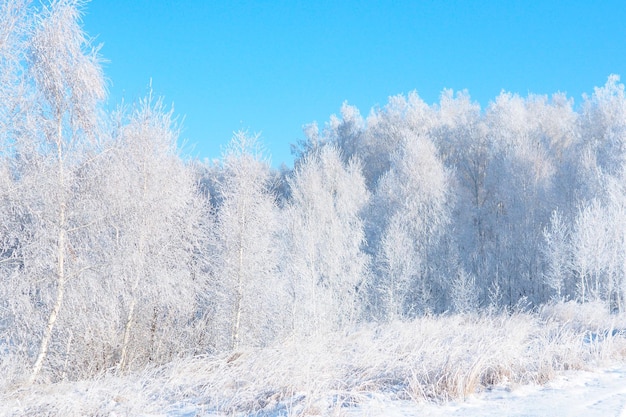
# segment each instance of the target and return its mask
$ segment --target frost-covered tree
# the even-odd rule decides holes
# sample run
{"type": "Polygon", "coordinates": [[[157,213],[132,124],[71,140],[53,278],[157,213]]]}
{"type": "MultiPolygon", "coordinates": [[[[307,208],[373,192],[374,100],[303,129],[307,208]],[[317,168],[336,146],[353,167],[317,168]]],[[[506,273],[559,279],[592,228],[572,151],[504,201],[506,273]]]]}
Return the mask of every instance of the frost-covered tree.
{"type": "Polygon", "coordinates": [[[263,159],[258,138],[241,131],[235,134],[224,157],[223,164],[223,177],[217,187],[219,202],[216,221],[217,247],[215,294],[218,305],[214,319],[218,328],[216,345],[221,349],[236,349],[243,345],[264,345],[283,331],[281,302],[284,291],[278,275],[278,211],[272,187],[269,166],[263,159]]]}
{"type": "Polygon", "coordinates": [[[478,289],[476,286],[475,277],[462,270],[459,270],[451,285],[451,294],[452,306],[455,312],[460,313],[471,313],[477,311],[479,306],[479,296],[478,289]]]}
{"type": "Polygon", "coordinates": [[[14,143],[14,136],[22,124],[24,113],[29,107],[29,101],[32,97],[26,89],[26,83],[24,67],[28,51],[29,31],[32,21],[32,17],[29,12],[29,2],[25,0],[2,0],[0,4],[0,104],[0,136],[2,143],[0,150],[5,154],[10,151],[11,147],[14,143]]]}
{"type": "Polygon", "coordinates": [[[586,161],[584,173],[585,179],[592,192],[602,187],[603,181],[602,175],[619,175],[626,161],[626,97],[623,84],[619,83],[620,79],[618,75],[610,75],[604,86],[595,88],[592,96],[586,96],[582,108],[580,120],[581,134],[585,140],[586,161]]]}
{"type": "Polygon", "coordinates": [[[378,309],[380,315],[385,316],[390,320],[400,319],[406,317],[411,308],[408,297],[414,284],[414,279],[420,272],[420,260],[415,254],[417,250],[411,231],[410,225],[399,215],[394,215],[389,223],[380,243],[380,250],[376,259],[381,281],[376,287],[380,299],[378,309]]]}
{"type": "Polygon", "coordinates": [[[0,224],[0,278],[0,317],[0,346],[8,344],[10,340],[17,340],[17,326],[20,321],[16,319],[16,315],[27,307],[21,303],[29,304],[25,297],[20,297],[17,289],[18,275],[22,264],[19,260],[20,230],[23,226],[20,214],[20,202],[16,195],[17,183],[13,173],[14,162],[15,140],[27,118],[25,114],[25,104],[30,96],[25,92],[26,82],[23,72],[27,53],[28,30],[31,19],[28,10],[28,2],[19,0],[2,0],[0,4],[0,179],[0,216],[3,220],[0,224]]]}
{"type": "Polygon", "coordinates": [[[578,123],[581,138],[576,155],[578,161],[576,173],[579,179],[579,209],[573,217],[572,250],[575,270],[578,278],[577,283],[578,297],[582,300],[602,298],[613,309],[621,309],[623,296],[623,245],[624,237],[621,232],[623,223],[624,191],[623,186],[626,163],[626,97],[623,84],[619,83],[619,75],[610,75],[604,86],[596,88],[591,96],[585,96],[578,123]]]}
{"type": "Polygon", "coordinates": [[[383,109],[374,109],[366,119],[367,129],[362,136],[362,144],[357,155],[363,162],[363,171],[369,189],[374,192],[378,182],[382,175],[389,170],[392,163],[393,154],[400,151],[405,135],[429,135],[434,123],[434,111],[419,96],[416,92],[411,92],[406,97],[402,95],[389,97],[389,102],[383,109]]]}
{"type": "Polygon", "coordinates": [[[490,206],[493,195],[488,188],[488,175],[493,159],[493,152],[490,135],[481,113],[480,106],[476,103],[472,102],[467,92],[459,92],[455,94],[450,90],[445,90],[441,96],[437,114],[437,122],[432,130],[433,140],[445,165],[451,170],[454,179],[451,192],[455,194],[455,204],[451,214],[459,260],[464,270],[479,280],[476,284],[484,289],[491,285],[493,276],[491,256],[494,250],[494,233],[490,206]]]}
{"type": "Polygon", "coordinates": [[[348,162],[351,158],[358,157],[364,153],[366,144],[363,142],[365,123],[357,108],[344,102],[340,111],[341,118],[334,115],[331,117],[328,129],[327,136],[330,136],[326,140],[336,146],[339,150],[344,162],[348,162]]]}
{"type": "Polygon", "coordinates": [[[113,312],[119,327],[118,369],[122,370],[135,364],[142,364],[148,361],[159,362],[192,348],[185,339],[185,333],[196,312],[199,291],[206,289],[195,261],[207,231],[200,229],[202,212],[205,208],[199,197],[192,171],[179,157],[177,147],[177,130],[172,118],[172,111],[167,111],[160,100],[154,101],[150,95],[135,107],[127,120],[123,114],[117,122],[112,141],[101,161],[100,169],[103,176],[102,195],[107,204],[105,213],[108,243],[106,258],[107,268],[104,274],[109,290],[117,293],[117,300],[110,299],[110,303],[118,308],[113,312]]]}
{"type": "Polygon", "coordinates": [[[562,214],[556,209],[552,214],[549,227],[544,228],[543,234],[545,243],[542,248],[546,261],[546,266],[543,275],[546,284],[556,292],[555,296],[557,300],[563,300],[566,294],[568,283],[568,276],[571,272],[571,257],[570,250],[569,229],[563,218],[562,214]]]}
{"type": "Polygon", "coordinates": [[[442,279],[437,266],[441,240],[446,227],[449,223],[449,207],[450,199],[449,190],[450,174],[439,159],[436,149],[428,138],[416,135],[411,135],[404,138],[401,150],[393,155],[391,168],[380,180],[372,204],[369,219],[376,224],[377,231],[370,234],[374,239],[372,243],[377,245],[376,262],[378,269],[378,279],[376,287],[381,294],[377,304],[385,306],[381,309],[394,315],[400,312],[404,317],[432,310],[435,287],[442,288],[442,279]],[[397,282],[401,282],[406,294],[399,298],[397,282]]]}
{"type": "Polygon", "coordinates": [[[606,301],[611,311],[615,311],[622,312],[626,309],[625,305],[626,301],[626,188],[625,175],[626,171],[622,171],[622,173],[616,177],[611,178],[607,184],[608,199],[607,216],[608,221],[606,251],[605,258],[607,262],[607,288],[606,301]]]}
{"type": "Polygon", "coordinates": [[[540,250],[543,229],[548,223],[553,208],[552,193],[555,169],[552,157],[548,151],[551,140],[541,123],[541,112],[550,106],[544,97],[531,97],[524,99],[516,95],[503,93],[489,107],[485,116],[490,133],[493,137],[494,159],[488,174],[488,189],[492,196],[489,209],[494,235],[493,265],[492,270],[504,291],[505,301],[510,307],[525,297],[535,304],[544,300],[543,284],[540,278],[542,271],[542,254],[540,250]]]}
{"type": "Polygon", "coordinates": [[[303,334],[314,334],[342,327],[355,321],[360,315],[360,298],[367,283],[369,259],[361,250],[364,243],[364,228],[360,213],[369,198],[358,161],[351,159],[345,165],[336,147],[328,145],[307,154],[298,164],[289,182],[291,199],[285,210],[287,264],[284,268],[291,300],[291,318],[293,331],[303,334]]]}
{"type": "Polygon", "coordinates": [[[34,268],[27,274],[32,283],[38,282],[42,293],[53,289],[53,293],[39,310],[47,316],[43,329],[36,329],[40,339],[30,378],[33,382],[42,370],[55,332],[55,327],[64,306],[64,298],[69,282],[76,283],[87,266],[85,259],[79,259],[75,248],[80,244],[74,237],[86,225],[82,210],[87,204],[83,201],[80,186],[82,179],[79,174],[82,164],[89,163],[81,159],[86,147],[90,146],[96,134],[97,122],[96,106],[105,96],[104,82],[96,51],[90,47],[87,38],[79,24],[80,14],[78,1],[58,0],[44,7],[37,19],[29,45],[27,68],[29,78],[33,80],[34,98],[32,112],[24,123],[26,132],[15,138],[20,167],[16,169],[24,188],[29,181],[31,188],[22,195],[33,230],[30,234],[29,248],[39,248],[30,254],[34,268]]]}
{"type": "Polygon", "coordinates": [[[607,182],[608,201],[602,203],[598,198],[582,205],[572,227],[569,249],[571,253],[571,268],[575,278],[576,295],[581,302],[603,300],[611,311],[622,311],[625,297],[624,274],[626,251],[624,229],[626,225],[623,179],[617,180],[608,175],[607,182]]]}
{"type": "Polygon", "coordinates": [[[577,276],[577,290],[578,297],[581,302],[601,299],[605,282],[603,278],[606,266],[607,244],[607,230],[609,226],[606,209],[595,199],[581,208],[575,222],[572,234],[572,256],[573,268],[577,276]]]}

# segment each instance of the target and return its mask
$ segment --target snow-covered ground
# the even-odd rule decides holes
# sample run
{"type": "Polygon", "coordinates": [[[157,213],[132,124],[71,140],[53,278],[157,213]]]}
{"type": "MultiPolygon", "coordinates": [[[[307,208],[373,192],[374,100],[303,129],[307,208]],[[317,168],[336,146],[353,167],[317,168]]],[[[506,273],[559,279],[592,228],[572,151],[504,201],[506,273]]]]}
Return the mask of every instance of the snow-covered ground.
{"type": "MultiPolygon", "coordinates": [[[[295,401],[291,406],[284,404],[273,407],[271,411],[262,411],[250,413],[228,414],[212,411],[203,400],[190,398],[186,401],[164,402],[162,412],[153,410],[129,414],[118,410],[113,399],[102,416],[117,417],[130,415],[144,417],[219,417],[232,415],[254,417],[307,416],[366,417],[405,417],[430,416],[435,417],[452,416],[475,417],[530,416],[561,416],[573,417],[580,416],[617,417],[626,416],[626,364],[620,364],[612,367],[589,371],[566,371],[544,385],[526,385],[514,387],[501,386],[481,393],[471,395],[462,400],[451,401],[444,404],[422,403],[406,400],[392,400],[384,394],[366,394],[358,399],[358,405],[332,408],[322,411],[313,407],[305,410],[295,401]]],[[[82,396],[79,389],[74,396],[63,393],[66,399],[80,402],[82,396]]],[[[336,400],[330,396],[323,403],[327,404],[336,400]]],[[[7,415],[20,415],[17,408],[7,415]]]]}
{"type": "MultiPolygon", "coordinates": [[[[501,386],[482,393],[472,395],[465,399],[444,404],[418,403],[408,400],[389,400],[387,396],[377,395],[361,401],[358,406],[335,409],[331,415],[346,417],[406,417],[429,416],[433,417],[456,416],[470,417],[535,416],[575,417],[579,416],[618,417],[626,417],[626,365],[622,364],[613,367],[590,371],[573,371],[565,372],[545,385],[526,385],[513,388],[501,386]]],[[[200,404],[187,404],[175,405],[162,414],[147,414],[143,417],[173,417],[222,416],[222,414],[212,414],[200,404]]],[[[256,417],[275,417],[292,415],[289,409],[280,407],[269,413],[255,413],[250,415],[256,417]]],[[[294,415],[300,415],[299,410],[293,409],[294,415]]],[[[114,412],[109,416],[115,416],[114,412]]]]}
{"type": "Polygon", "coordinates": [[[539,313],[423,317],[407,322],[365,323],[352,329],[304,339],[289,338],[267,347],[242,349],[232,352],[178,359],[168,363],[127,373],[107,372],[84,380],[46,381],[25,385],[4,380],[10,371],[22,369],[6,359],[0,373],[0,416],[108,416],[183,417],[204,416],[271,417],[294,416],[378,417],[451,416],[626,416],[626,335],[620,329],[626,329],[623,317],[600,317],[598,311],[586,312],[578,305],[562,305],[539,313]]]}
{"type": "MultiPolygon", "coordinates": [[[[619,417],[626,416],[626,364],[593,371],[575,371],[565,372],[544,386],[530,385],[515,387],[498,387],[482,393],[472,395],[465,399],[444,404],[418,403],[408,400],[392,400],[382,395],[372,396],[366,400],[361,399],[359,406],[340,408],[333,410],[331,415],[345,417],[376,417],[459,416],[468,417],[537,416],[574,417],[578,416],[619,417]]],[[[142,417],[180,417],[221,416],[225,414],[213,414],[201,404],[182,403],[173,405],[162,413],[143,414],[142,417]]],[[[278,407],[269,413],[254,413],[249,415],[256,417],[273,417],[299,415],[301,410],[278,407]]],[[[116,412],[110,412],[109,417],[117,416],[116,412]]],[[[302,415],[316,415],[314,413],[302,415]]]]}
{"type": "Polygon", "coordinates": [[[461,401],[453,401],[443,405],[429,404],[417,404],[411,401],[392,401],[374,398],[346,412],[346,416],[361,416],[378,417],[449,416],[480,417],[501,416],[590,416],[613,417],[626,416],[626,364],[594,371],[576,371],[566,372],[544,386],[534,385],[521,386],[512,389],[503,387],[496,388],[489,391],[473,395],[461,401]]]}

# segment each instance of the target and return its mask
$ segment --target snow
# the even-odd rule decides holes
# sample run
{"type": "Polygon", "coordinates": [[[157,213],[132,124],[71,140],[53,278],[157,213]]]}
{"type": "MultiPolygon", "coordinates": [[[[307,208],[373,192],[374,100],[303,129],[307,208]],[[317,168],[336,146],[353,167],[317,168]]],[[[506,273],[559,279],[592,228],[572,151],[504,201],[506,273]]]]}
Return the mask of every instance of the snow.
{"type": "MultiPolygon", "coordinates": [[[[590,371],[570,371],[564,373],[545,385],[528,385],[511,388],[503,386],[484,392],[470,396],[464,400],[448,402],[444,404],[418,403],[408,400],[391,400],[383,394],[372,394],[369,399],[361,400],[357,406],[337,409],[330,414],[345,417],[413,417],[422,416],[439,417],[448,416],[481,417],[563,416],[574,417],[579,416],[626,417],[626,365],[622,364],[613,367],[590,371]]],[[[212,414],[202,405],[187,404],[172,405],[164,414],[143,414],[142,417],[174,417],[219,416],[223,414],[212,414]]],[[[276,407],[273,411],[242,414],[250,417],[276,417],[292,415],[287,407],[276,407]]],[[[297,408],[290,410],[297,415],[302,411],[297,408]]],[[[114,412],[109,417],[117,416],[114,412]]]]}
{"type": "MultiPolygon", "coordinates": [[[[0,416],[83,415],[167,417],[216,416],[276,417],[302,415],[347,417],[352,416],[470,416],[596,415],[604,417],[626,415],[626,338],[623,333],[611,329],[625,329],[626,325],[612,316],[601,318],[596,311],[594,316],[578,305],[563,305],[532,314],[520,313],[497,315],[455,315],[418,318],[409,322],[367,323],[348,330],[299,339],[290,338],[262,348],[247,348],[240,351],[178,359],[165,364],[125,373],[112,371],[84,380],[43,381],[30,385],[5,383],[0,393],[0,416]]],[[[5,361],[6,371],[17,372],[24,366],[16,367],[5,361]]]]}
{"type": "Polygon", "coordinates": [[[419,404],[409,401],[389,401],[382,398],[374,398],[348,411],[347,416],[389,417],[438,416],[490,417],[495,416],[598,416],[606,417],[613,416],[626,416],[626,364],[594,371],[574,371],[566,372],[544,386],[530,385],[513,388],[500,387],[468,397],[465,401],[453,401],[443,405],[433,404],[419,404]]]}
{"type": "MultiPolygon", "coordinates": [[[[603,368],[591,371],[565,371],[545,385],[508,386],[504,384],[483,392],[471,395],[463,399],[440,404],[393,399],[386,393],[362,393],[351,406],[348,402],[338,400],[335,394],[329,393],[314,404],[304,404],[297,399],[304,398],[295,393],[288,403],[277,404],[269,410],[236,413],[227,415],[253,417],[278,417],[294,415],[310,415],[350,417],[406,417],[429,416],[433,417],[454,416],[474,417],[529,416],[577,416],[626,417],[626,364],[622,363],[608,368],[603,368]]],[[[162,417],[226,416],[207,407],[208,399],[200,397],[182,399],[168,396],[159,400],[161,411],[149,406],[144,408],[139,405],[123,407],[112,398],[105,407],[100,407],[98,415],[113,417],[125,416],[162,417]]],[[[79,383],[65,385],[65,389],[54,389],[46,393],[57,400],[61,397],[67,410],[77,411],[94,399],[94,394],[79,383]]],[[[32,415],[24,408],[27,404],[3,410],[0,415],[32,415]]]]}

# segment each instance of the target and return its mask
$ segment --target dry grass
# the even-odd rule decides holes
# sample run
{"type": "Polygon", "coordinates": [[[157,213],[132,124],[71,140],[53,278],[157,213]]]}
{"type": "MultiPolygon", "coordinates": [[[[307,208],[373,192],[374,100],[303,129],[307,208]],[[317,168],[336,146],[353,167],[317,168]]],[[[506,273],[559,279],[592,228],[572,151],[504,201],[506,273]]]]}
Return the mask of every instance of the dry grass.
{"type": "Polygon", "coordinates": [[[614,335],[606,331],[617,327],[625,317],[602,315],[595,310],[568,304],[544,308],[539,314],[441,316],[421,318],[407,323],[365,324],[351,330],[304,340],[286,340],[267,348],[243,350],[225,355],[181,360],[162,367],[123,377],[105,375],[95,380],[35,386],[20,390],[8,390],[0,395],[0,415],[147,415],[253,415],[257,416],[300,415],[342,415],[346,409],[376,395],[393,399],[440,402],[463,397],[495,385],[514,385],[546,382],[563,370],[588,368],[610,360],[621,360],[626,353],[626,339],[620,334],[614,335]],[[593,339],[588,337],[591,331],[605,336],[593,339]]]}

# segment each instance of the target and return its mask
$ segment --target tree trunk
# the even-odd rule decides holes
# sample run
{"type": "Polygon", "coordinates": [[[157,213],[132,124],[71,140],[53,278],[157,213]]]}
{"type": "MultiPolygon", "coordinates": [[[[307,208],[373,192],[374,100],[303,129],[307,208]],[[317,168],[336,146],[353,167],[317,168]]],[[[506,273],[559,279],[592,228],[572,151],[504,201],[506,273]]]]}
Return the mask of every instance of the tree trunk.
{"type": "Polygon", "coordinates": [[[64,248],[60,245],[65,244],[65,230],[60,230],[58,241],[59,239],[57,254],[57,291],[55,303],[49,317],[40,346],[39,352],[29,380],[29,384],[32,384],[36,379],[42,368],[43,364],[48,352],[49,345],[57,318],[60,311],[64,296],[66,280],[64,272],[64,248]]]}
{"type": "Polygon", "coordinates": [[[29,384],[34,383],[42,368],[47,355],[55,324],[63,302],[66,282],[65,266],[66,234],[66,208],[65,185],[63,162],[62,135],[62,117],[58,113],[57,122],[57,138],[56,142],[57,146],[58,176],[58,188],[61,194],[60,199],[58,221],[57,252],[56,280],[57,286],[57,291],[54,305],[50,313],[47,323],[40,345],[39,352],[31,373],[29,380],[29,384]]]}
{"type": "Polygon", "coordinates": [[[234,350],[238,348],[240,339],[240,331],[241,319],[243,304],[243,275],[244,241],[244,232],[246,220],[245,203],[242,208],[241,220],[240,222],[238,255],[237,276],[237,290],[235,304],[235,318],[232,333],[232,344],[231,348],[234,350]]]}
{"type": "MultiPolygon", "coordinates": [[[[117,371],[122,372],[127,365],[128,349],[130,341],[131,329],[137,303],[137,292],[142,277],[145,273],[145,239],[146,241],[145,231],[147,226],[146,224],[145,213],[141,213],[145,216],[142,218],[142,227],[140,231],[139,241],[138,245],[139,255],[138,257],[140,262],[131,291],[131,301],[128,312],[124,329],[124,334],[120,356],[120,360],[118,364],[117,371]]],[[[142,185],[142,201],[146,202],[147,188],[146,160],[144,159],[142,163],[143,184],[142,185]]]]}
{"type": "Polygon", "coordinates": [[[133,295],[129,309],[125,326],[121,353],[120,354],[120,360],[118,364],[117,371],[121,373],[126,366],[128,351],[128,347],[130,339],[130,335],[132,324],[134,317],[134,312],[136,305],[136,299],[133,295]]]}

